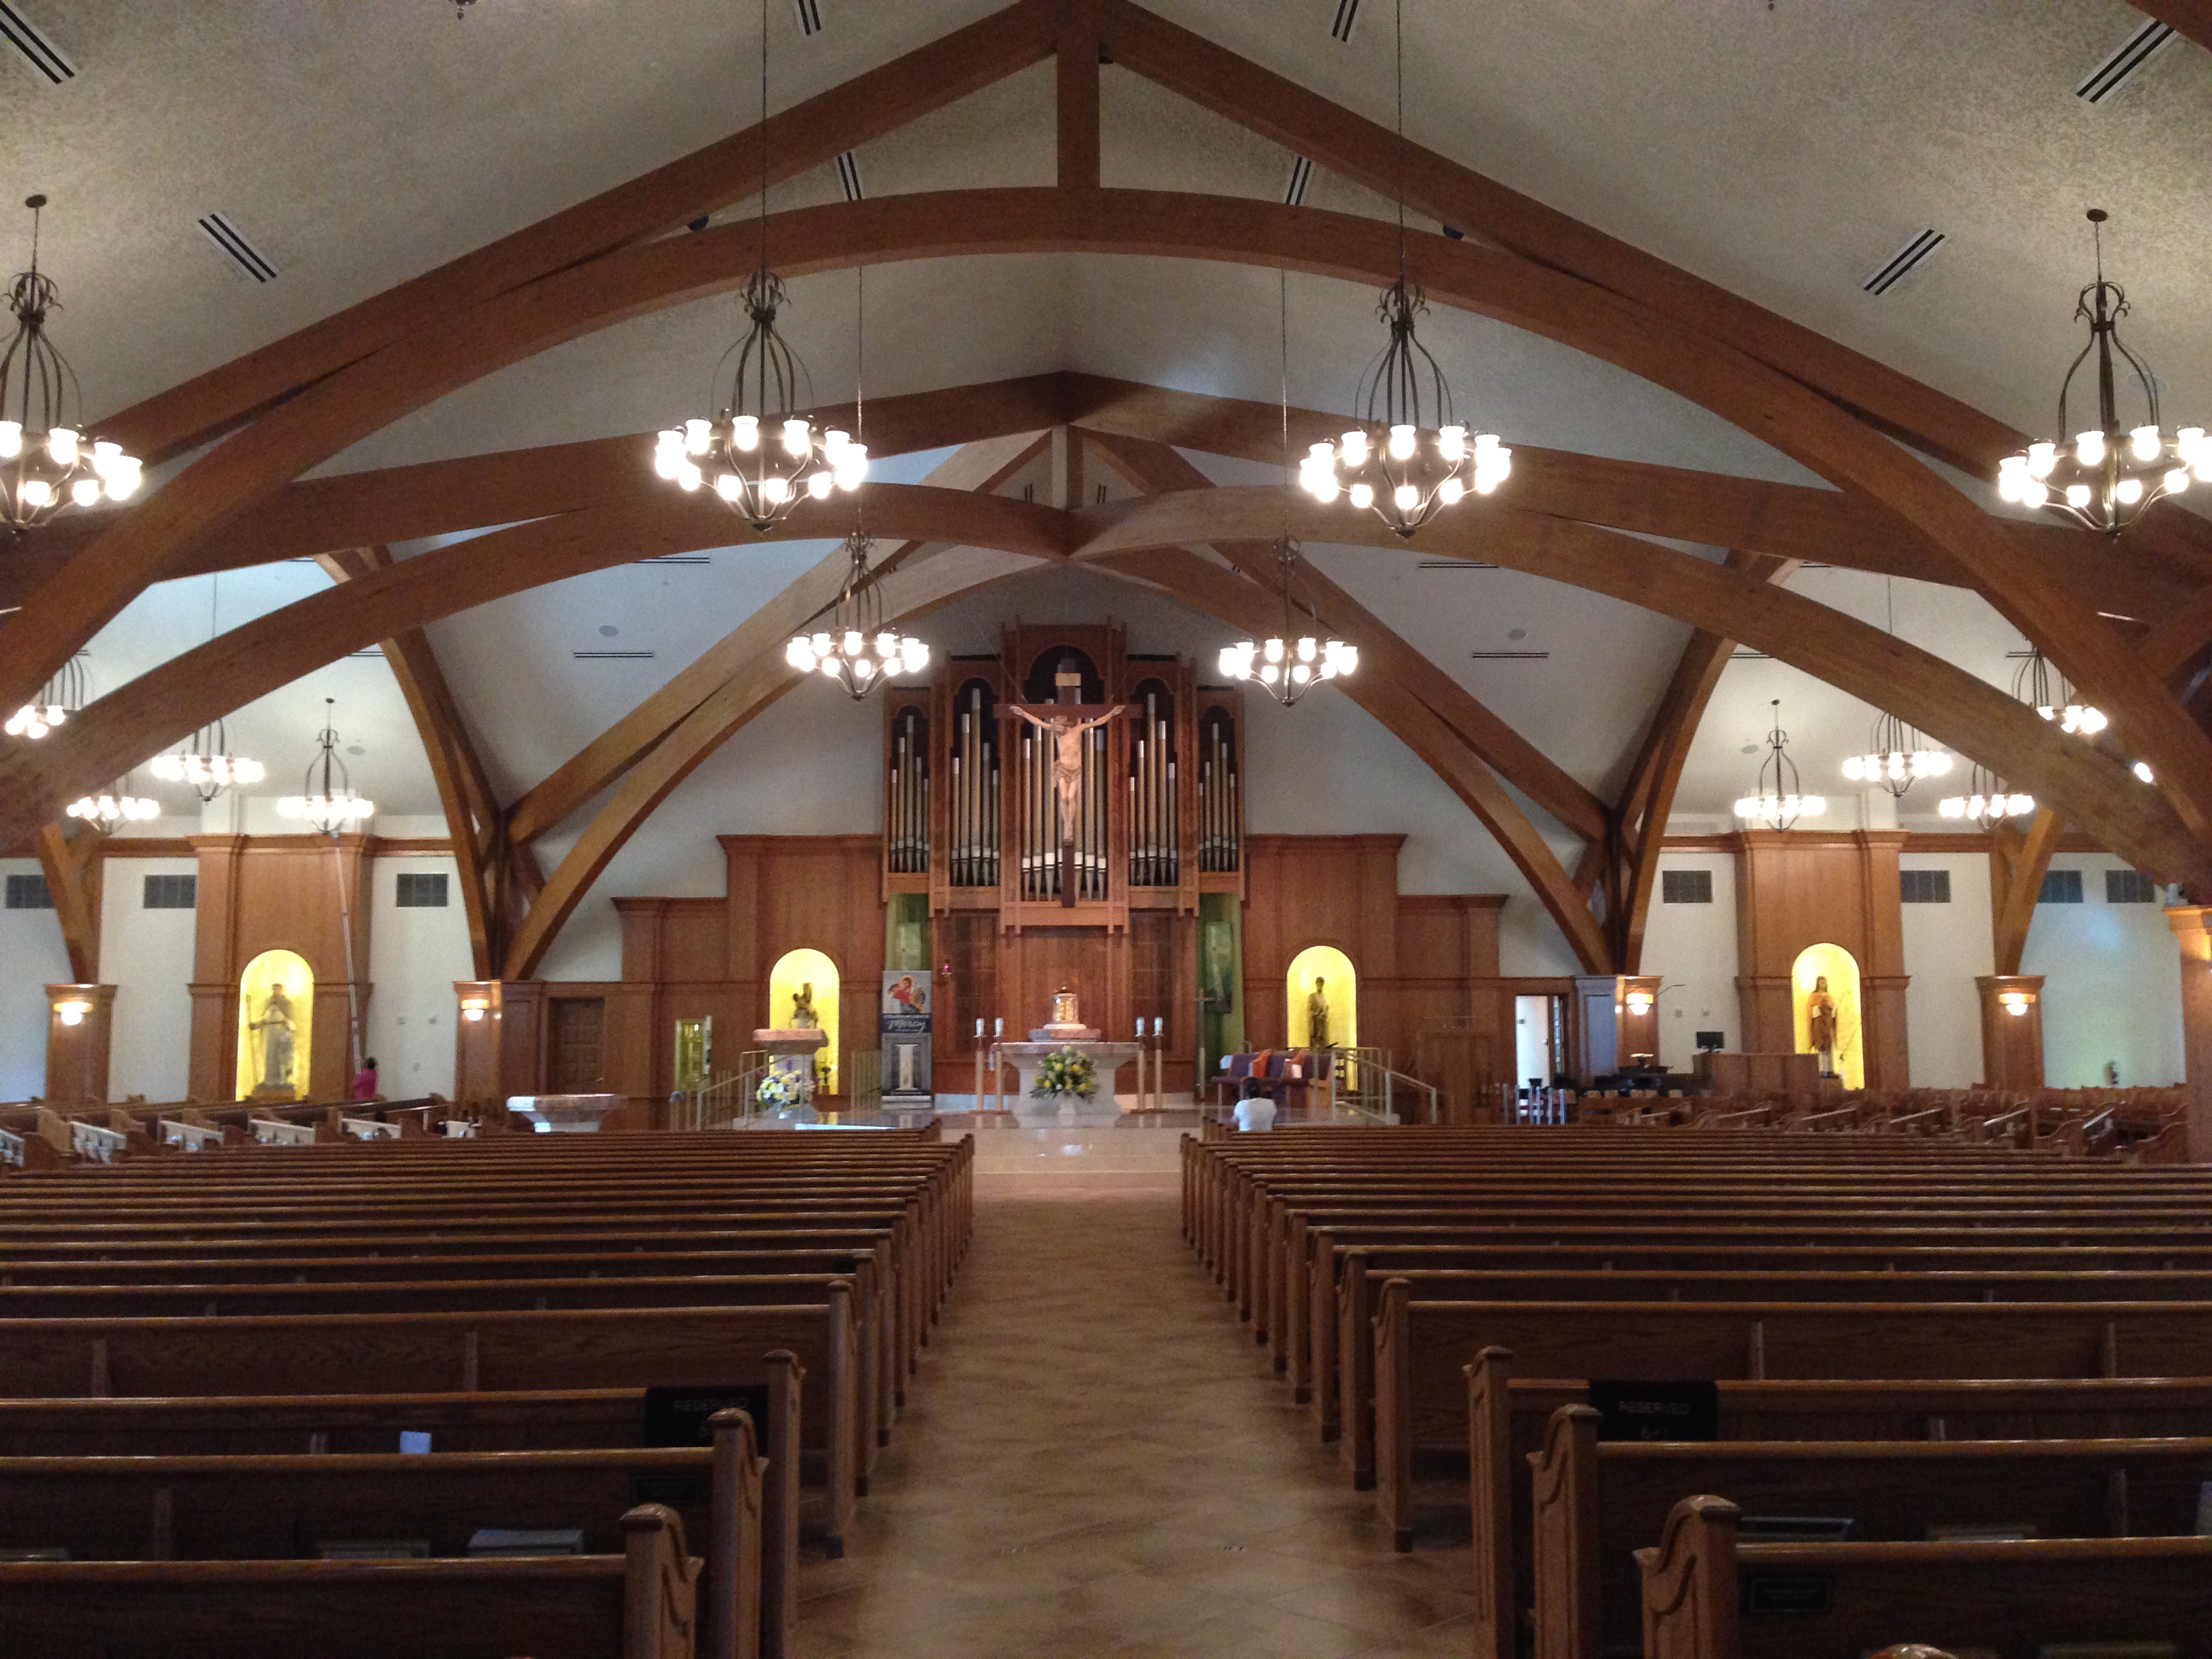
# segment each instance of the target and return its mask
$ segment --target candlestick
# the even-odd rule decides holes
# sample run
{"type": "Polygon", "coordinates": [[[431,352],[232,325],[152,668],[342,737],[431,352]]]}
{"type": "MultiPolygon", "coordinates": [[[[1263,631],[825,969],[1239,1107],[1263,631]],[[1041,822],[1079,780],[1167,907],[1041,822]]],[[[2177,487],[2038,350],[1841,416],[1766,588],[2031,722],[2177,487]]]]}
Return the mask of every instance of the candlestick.
{"type": "Polygon", "coordinates": [[[1164,1017],[1155,1016],[1153,1021],[1153,1035],[1157,1039],[1164,1035],[1164,1017]]]}
{"type": "Polygon", "coordinates": [[[993,1022],[993,1036],[1000,1037],[1003,1034],[1003,1017],[995,1017],[993,1022]]]}
{"type": "Polygon", "coordinates": [[[1141,1042],[1145,1035],[1145,1022],[1143,1017],[1139,1016],[1135,1020],[1135,1036],[1137,1041],[1141,1042]]]}
{"type": "Polygon", "coordinates": [[[984,1033],[984,1019],[979,1016],[975,1021],[975,1035],[978,1039],[981,1038],[984,1033]]]}

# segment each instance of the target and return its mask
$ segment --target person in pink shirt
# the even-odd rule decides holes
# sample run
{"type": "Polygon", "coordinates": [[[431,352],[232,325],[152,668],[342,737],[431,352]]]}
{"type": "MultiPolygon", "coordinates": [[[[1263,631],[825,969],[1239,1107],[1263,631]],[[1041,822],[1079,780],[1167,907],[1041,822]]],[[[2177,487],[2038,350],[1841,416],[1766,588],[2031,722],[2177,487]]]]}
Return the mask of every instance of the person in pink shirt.
{"type": "Polygon", "coordinates": [[[378,1061],[372,1056],[364,1060],[352,1083],[350,1098],[357,1103],[375,1099],[379,1090],[378,1061]]]}

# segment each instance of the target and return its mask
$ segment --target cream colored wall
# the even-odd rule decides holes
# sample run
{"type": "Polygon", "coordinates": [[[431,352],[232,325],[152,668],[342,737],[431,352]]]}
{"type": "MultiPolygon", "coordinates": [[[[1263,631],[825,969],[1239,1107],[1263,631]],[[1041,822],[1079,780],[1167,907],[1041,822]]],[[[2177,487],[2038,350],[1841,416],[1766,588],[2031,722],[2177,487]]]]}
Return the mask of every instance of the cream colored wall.
{"type": "Polygon", "coordinates": [[[1710,905],[1663,903],[1656,895],[1649,911],[1641,971],[1662,979],[1657,1024],[1662,1061],[1670,1070],[1686,1072],[1692,1068],[1697,1030],[1719,1030],[1726,1032],[1726,1048],[1739,1047],[1741,1028],[1735,981],[1737,969],[1735,860],[1729,854],[1682,851],[1661,854],[1660,870],[1703,869],[1711,873],[1713,900],[1710,905]]]}
{"type": "Polygon", "coordinates": [[[1903,870],[1943,869],[1951,873],[1949,905],[1905,904],[1901,908],[1905,969],[1911,977],[1906,994],[1911,1081],[1919,1087],[1966,1087],[1982,1080],[1979,999],[1974,980],[1994,971],[1989,866],[1987,855],[1905,854],[1899,860],[1903,870]]]}
{"type": "Polygon", "coordinates": [[[191,1006],[189,986],[193,974],[198,919],[197,909],[146,909],[143,903],[145,876],[197,874],[197,860],[186,858],[107,860],[102,878],[101,979],[117,987],[111,1031],[110,1095],[118,1101],[137,1094],[151,1103],[179,1101],[185,1097],[189,1069],[191,1006]]]}

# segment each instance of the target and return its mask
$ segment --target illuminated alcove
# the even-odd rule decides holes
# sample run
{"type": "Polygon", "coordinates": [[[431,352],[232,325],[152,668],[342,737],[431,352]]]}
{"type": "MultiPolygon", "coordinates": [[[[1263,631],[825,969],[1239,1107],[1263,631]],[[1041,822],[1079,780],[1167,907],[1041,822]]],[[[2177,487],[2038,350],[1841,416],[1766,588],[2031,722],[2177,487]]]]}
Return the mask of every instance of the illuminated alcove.
{"type": "Polygon", "coordinates": [[[1796,1052],[1812,1052],[1808,1000],[1824,977],[1835,1005],[1836,1039],[1832,1059],[1834,1071],[1850,1090],[1863,1087],[1860,975],[1856,959],[1839,945],[1824,943],[1809,945],[1796,958],[1792,972],[1792,1008],[1796,1052]]]}
{"type": "Polygon", "coordinates": [[[245,969],[240,981],[239,1024],[235,1097],[276,1098],[281,1089],[289,1088],[295,1098],[306,1098],[310,1091],[314,977],[302,957],[288,950],[270,950],[256,956],[245,969]],[[284,1064],[288,1044],[290,1060],[284,1064]]]}
{"type": "Polygon", "coordinates": [[[1316,992],[1316,981],[1321,981],[1327,1009],[1326,1046],[1349,1048],[1357,1047],[1357,975],[1350,958],[1341,951],[1328,945],[1312,945],[1299,952],[1291,963],[1286,986],[1288,1046],[1297,1048],[1315,1046],[1310,1018],[1310,1000],[1316,992]]]}

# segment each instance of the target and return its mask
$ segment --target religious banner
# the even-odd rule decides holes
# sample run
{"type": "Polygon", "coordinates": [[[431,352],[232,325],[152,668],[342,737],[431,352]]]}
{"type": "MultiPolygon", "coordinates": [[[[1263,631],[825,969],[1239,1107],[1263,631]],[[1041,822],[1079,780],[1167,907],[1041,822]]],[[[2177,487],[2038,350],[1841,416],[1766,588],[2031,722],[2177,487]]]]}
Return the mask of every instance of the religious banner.
{"type": "Polygon", "coordinates": [[[884,972],[879,1007],[879,1026],[884,1068],[882,1094],[885,1106],[928,1106],[933,1099],[930,1066],[932,980],[927,969],[893,969],[884,972]]]}

